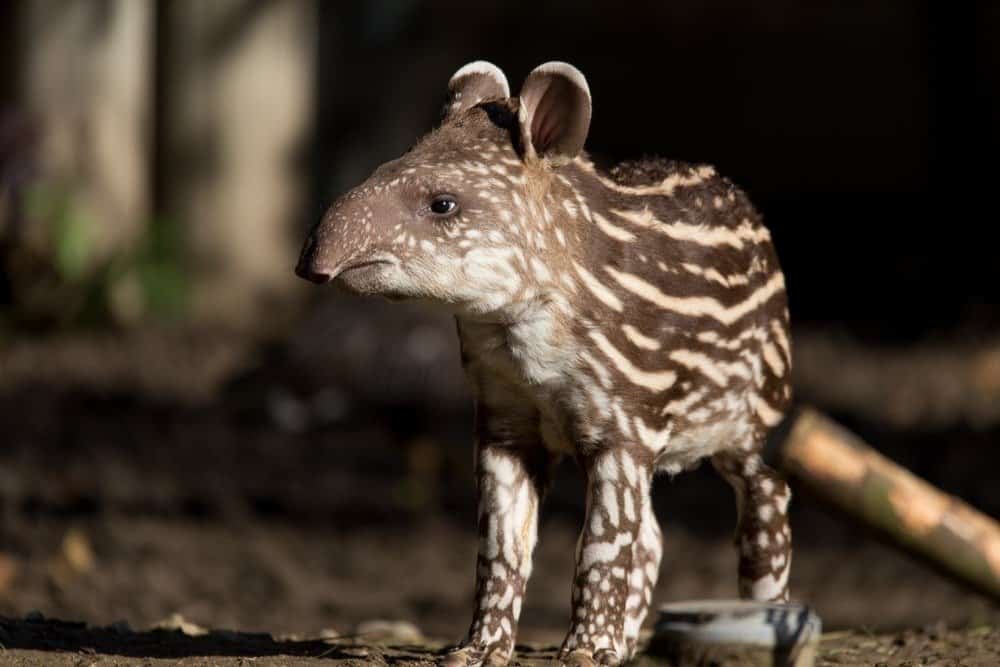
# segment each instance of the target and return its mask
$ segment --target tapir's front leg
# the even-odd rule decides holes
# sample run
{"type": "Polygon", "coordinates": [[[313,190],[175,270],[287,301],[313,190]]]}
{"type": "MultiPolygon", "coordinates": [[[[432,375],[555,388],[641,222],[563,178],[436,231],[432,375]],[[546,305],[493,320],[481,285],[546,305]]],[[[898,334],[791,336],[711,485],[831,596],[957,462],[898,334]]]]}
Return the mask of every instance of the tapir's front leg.
{"type": "Polygon", "coordinates": [[[659,562],[659,531],[649,505],[649,484],[651,477],[651,463],[624,447],[603,452],[584,460],[587,483],[587,509],[585,523],[580,536],[572,598],[573,612],[570,631],[563,643],[561,656],[566,664],[585,666],[597,664],[617,665],[630,657],[646,609],[659,562]]]}
{"type": "Polygon", "coordinates": [[[526,585],[532,566],[532,552],[536,541],[538,508],[548,476],[550,454],[527,432],[523,432],[525,421],[490,413],[480,404],[477,408],[477,434],[476,475],[479,498],[478,521],[479,543],[476,573],[476,605],[469,633],[462,647],[446,656],[442,664],[448,667],[463,667],[480,664],[505,665],[513,651],[519,615],[526,585]]]}

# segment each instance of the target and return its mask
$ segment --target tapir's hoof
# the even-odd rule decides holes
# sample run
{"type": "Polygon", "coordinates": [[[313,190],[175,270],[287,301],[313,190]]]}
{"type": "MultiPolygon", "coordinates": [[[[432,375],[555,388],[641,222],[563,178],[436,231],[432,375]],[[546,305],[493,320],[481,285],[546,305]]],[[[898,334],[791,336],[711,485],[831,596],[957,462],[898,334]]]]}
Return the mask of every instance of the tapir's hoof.
{"type": "Polygon", "coordinates": [[[582,649],[576,649],[560,655],[560,660],[565,667],[613,667],[621,664],[621,661],[617,654],[611,649],[601,649],[592,653],[588,650],[582,649]]]}
{"type": "Polygon", "coordinates": [[[506,667],[510,659],[498,652],[494,652],[487,655],[487,656],[483,663],[484,667],[506,667]]]}
{"type": "Polygon", "coordinates": [[[593,658],[599,665],[608,666],[617,666],[622,662],[616,653],[611,649],[604,648],[595,652],[593,658]]]}
{"type": "MultiPolygon", "coordinates": [[[[438,663],[438,667],[481,667],[484,663],[484,652],[473,647],[464,647],[455,650],[447,654],[440,659],[438,663]]],[[[490,664],[489,661],[484,664],[490,664]]]]}
{"type": "Polygon", "coordinates": [[[596,667],[597,664],[592,657],[589,651],[581,649],[576,649],[564,654],[560,656],[560,660],[565,667],[596,667]]]}

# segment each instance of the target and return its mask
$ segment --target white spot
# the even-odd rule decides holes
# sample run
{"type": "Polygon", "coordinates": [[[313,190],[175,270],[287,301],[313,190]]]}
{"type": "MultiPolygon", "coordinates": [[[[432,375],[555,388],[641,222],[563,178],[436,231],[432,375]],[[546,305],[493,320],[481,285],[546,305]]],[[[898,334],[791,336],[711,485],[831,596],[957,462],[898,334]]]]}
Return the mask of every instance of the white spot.
{"type": "Polygon", "coordinates": [[[619,524],[619,510],[616,485],[611,482],[604,482],[602,485],[601,494],[602,506],[607,514],[609,523],[616,528],[619,524]]]}
{"type": "MultiPolygon", "coordinates": [[[[598,562],[611,562],[616,558],[621,548],[632,543],[632,535],[626,531],[618,534],[613,542],[598,542],[587,545],[582,551],[579,566],[582,569],[588,569],[598,562]]],[[[584,589],[585,595],[588,589],[584,589]]]]}
{"type": "Polygon", "coordinates": [[[623,493],[623,510],[626,518],[630,521],[635,521],[636,517],[635,513],[633,497],[630,490],[626,489],[623,493]]]}
{"type": "Polygon", "coordinates": [[[762,601],[777,599],[783,595],[786,589],[790,568],[785,567],[777,576],[770,574],[753,582],[751,588],[751,595],[752,599],[762,601]]]}
{"type": "Polygon", "coordinates": [[[591,519],[591,532],[594,536],[599,537],[603,536],[604,532],[603,519],[601,513],[594,512],[591,519]]]}

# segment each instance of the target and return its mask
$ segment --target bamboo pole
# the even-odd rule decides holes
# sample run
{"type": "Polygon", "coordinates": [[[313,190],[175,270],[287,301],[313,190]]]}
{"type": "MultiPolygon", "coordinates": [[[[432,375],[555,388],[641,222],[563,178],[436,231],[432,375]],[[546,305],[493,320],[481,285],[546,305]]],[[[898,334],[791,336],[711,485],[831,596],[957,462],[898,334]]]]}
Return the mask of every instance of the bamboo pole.
{"type": "Polygon", "coordinates": [[[877,532],[902,549],[922,557],[943,572],[996,601],[1000,601],[1000,524],[957,498],[941,491],[875,451],[855,435],[813,409],[805,408],[786,423],[787,438],[776,434],[765,453],[770,462],[798,481],[811,492],[877,532]]]}

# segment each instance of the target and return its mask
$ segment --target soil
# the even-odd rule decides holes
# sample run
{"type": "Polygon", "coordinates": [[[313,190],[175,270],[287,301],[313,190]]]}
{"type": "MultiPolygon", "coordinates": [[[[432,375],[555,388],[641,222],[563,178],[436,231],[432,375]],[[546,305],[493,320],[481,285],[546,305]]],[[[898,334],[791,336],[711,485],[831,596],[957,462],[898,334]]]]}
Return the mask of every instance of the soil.
{"type": "MultiPolygon", "coordinates": [[[[265,633],[214,631],[192,636],[179,630],[157,629],[137,633],[120,624],[101,628],[37,617],[24,620],[0,620],[0,637],[6,647],[0,655],[3,664],[25,666],[108,667],[120,665],[160,665],[277,666],[336,665],[346,667],[377,665],[429,667],[449,648],[446,642],[425,640],[407,644],[393,641],[366,642],[357,638],[312,638],[299,636],[273,637],[265,633]]],[[[851,665],[874,665],[880,667],[914,667],[918,665],[961,665],[969,667],[994,667],[1000,663],[1000,630],[982,627],[964,630],[925,629],[888,634],[871,634],[853,631],[826,634],[821,638],[815,663],[816,667],[851,665]]],[[[558,652],[555,645],[519,645],[511,664],[530,666],[550,665],[558,652]]],[[[642,667],[652,667],[672,664],[662,659],[643,655],[635,663],[642,667]]],[[[718,667],[743,667],[740,661],[711,662],[718,667]]]]}
{"type": "MultiPolygon", "coordinates": [[[[410,377],[374,378],[392,391],[364,387],[367,355],[383,358],[391,355],[357,332],[320,328],[350,360],[340,368],[319,368],[300,342],[274,349],[224,332],[163,331],[119,337],[103,334],[9,341],[0,348],[0,644],[0,663],[24,665],[200,664],[427,663],[433,650],[463,635],[471,608],[475,544],[468,402],[457,381],[417,369],[410,377]],[[357,631],[376,618],[409,623],[420,633],[417,647],[385,649],[357,631]],[[216,629],[199,637],[160,628],[177,626],[177,614],[189,628],[216,629]]],[[[1000,665],[1000,608],[960,588],[811,501],[798,489],[791,517],[796,543],[792,593],[818,610],[827,632],[818,664],[1000,665]]],[[[728,488],[706,467],[657,483],[654,501],[665,532],[665,556],[654,601],[734,597],[736,557],[730,543],[734,505],[728,488]]],[[[562,466],[543,511],[543,524],[519,638],[536,646],[556,645],[566,624],[576,527],[582,519],[581,483],[572,465],[562,466]]],[[[945,489],[960,493],[988,512],[1000,513],[994,477],[996,431],[949,431],[947,449],[912,446],[937,440],[936,434],[894,434],[871,424],[868,437],[945,489]]],[[[429,369],[455,350],[436,341],[451,334],[448,323],[428,322],[413,345],[429,369]]],[[[537,650],[523,654],[523,661],[548,658],[537,650]]]]}

